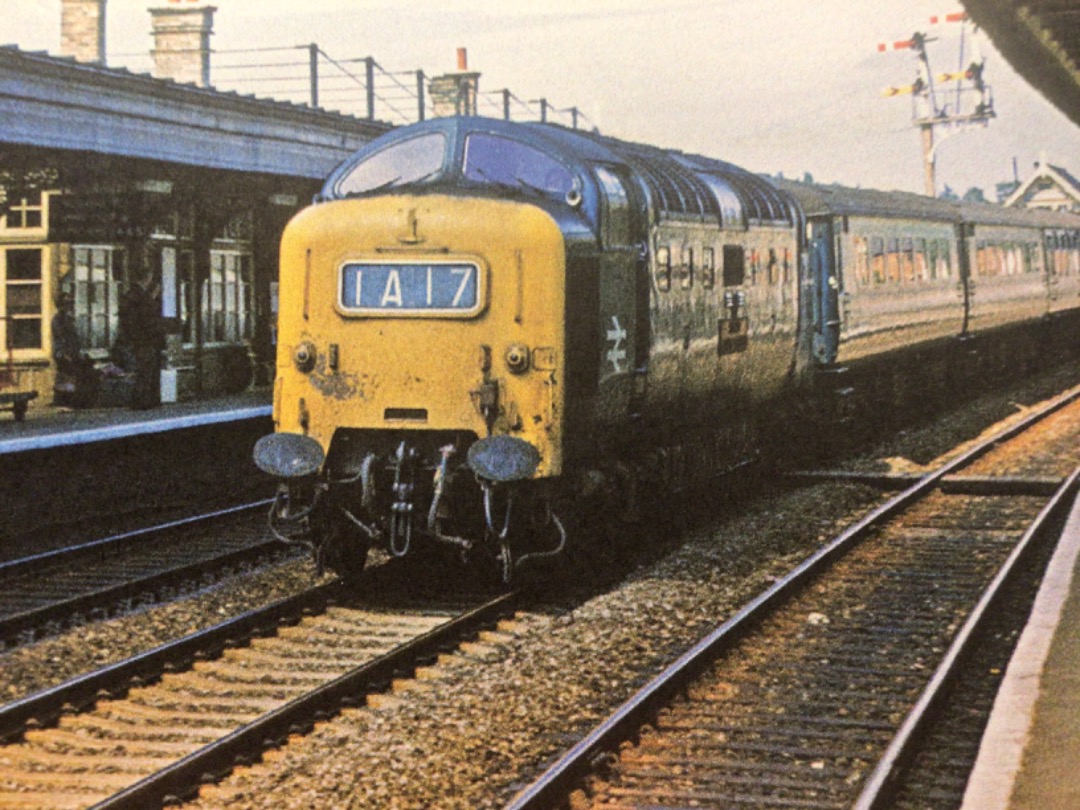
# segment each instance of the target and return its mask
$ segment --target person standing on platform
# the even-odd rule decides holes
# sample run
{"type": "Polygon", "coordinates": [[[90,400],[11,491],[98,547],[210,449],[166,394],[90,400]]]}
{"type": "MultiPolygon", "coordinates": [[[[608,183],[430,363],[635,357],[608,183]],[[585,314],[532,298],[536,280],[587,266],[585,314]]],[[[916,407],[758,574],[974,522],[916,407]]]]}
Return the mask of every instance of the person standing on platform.
{"type": "Polygon", "coordinates": [[[51,323],[52,354],[56,367],[54,387],[54,404],[58,406],[84,407],[93,403],[97,393],[97,376],[92,359],[83,354],[73,313],[74,299],[70,292],[64,291],[57,298],[57,308],[51,323]]]}
{"type": "Polygon", "coordinates": [[[160,404],[160,386],[161,352],[164,347],[164,331],[159,305],[154,297],[143,284],[134,281],[121,302],[118,314],[119,321],[118,336],[113,349],[117,364],[134,375],[130,403],[132,408],[141,409],[153,408],[160,404]]]}

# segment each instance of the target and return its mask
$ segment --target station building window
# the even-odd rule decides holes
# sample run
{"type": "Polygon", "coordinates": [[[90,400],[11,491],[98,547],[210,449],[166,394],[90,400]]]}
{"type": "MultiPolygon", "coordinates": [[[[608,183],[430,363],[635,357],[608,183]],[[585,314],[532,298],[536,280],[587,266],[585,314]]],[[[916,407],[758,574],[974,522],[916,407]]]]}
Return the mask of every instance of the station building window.
{"type": "Polygon", "coordinates": [[[124,251],[112,246],[75,245],[72,249],[73,272],[74,315],[78,334],[83,348],[91,350],[109,350],[117,335],[120,294],[120,283],[124,276],[124,251]]]}
{"type": "Polygon", "coordinates": [[[42,323],[43,317],[43,250],[39,248],[10,248],[3,252],[3,307],[4,319],[0,326],[2,330],[3,348],[14,350],[43,349],[42,323]]]}
{"type": "Polygon", "coordinates": [[[170,246],[166,246],[161,248],[162,310],[163,317],[174,320],[176,324],[176,331],[182,335],[182,344],[191,345],[195,342],[193,314],[195,310],[194,255],[191,250],[170,246]]]}
{"type": "Polygon", "coordinates": [[[202,309],[202,327],[205,340],[209,342],[226,343],[238,343],[253,337],[253,292],[251,255],[245,252],[228,250],[213,250],[211,254],[210,276],[203,282],[202,309]]]}
{"type": "Polygon", "coordinates": [[[31,192],[26,196],[14,201],[10,201],[7,207],[6,224],[7,229],[35,229],[43,227],[44,221],[44,207],[41,191],[31,192]]]}

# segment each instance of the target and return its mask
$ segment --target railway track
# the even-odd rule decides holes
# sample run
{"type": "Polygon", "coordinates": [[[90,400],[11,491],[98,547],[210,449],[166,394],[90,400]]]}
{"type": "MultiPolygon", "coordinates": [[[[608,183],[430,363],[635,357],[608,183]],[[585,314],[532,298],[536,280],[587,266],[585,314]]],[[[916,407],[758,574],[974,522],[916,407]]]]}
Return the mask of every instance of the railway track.
{"type": "Polygon", "coordinates": [[[1015,574],[1060,525],[1080,482],[1080,408],[1076,393],[1057,401],[914,483],[811,557],[688,652],[555,763],[539,780],[517,795],[508,810],[564,807],[615,810],[698,807],[875,808],[887,806],[979,633],[1015,574]],[[1047,496],[1047,481],[1057,482],[1047,496]]]}
{"type": "Polygon", "coordinates": [[[192,588],[203,587],[233,573],[277,560],[295,552],[279,541],[268,538],[260,511],[272,502],[265,500],[122,534],[31,557],[0,563],[0,650],[13,648],[94,620],[106,618],[173,597],[192,588]]]}
{"type": "Polygon", "coordinates": [[[338,585],[326,585],[174,643],[0,708],[0,735],[10,741],[0,749],[0,808],[127,808],[147,810],[193,794],[201,784],[222,777],[238,763],[251,763],[295,733],[304,733],[345,706],[362,704],[369,693],[386,689],[395,677],[405,676],[510,614],[517,595],[504,594],[481,604],[449,604],[399,608],[349,603],[338,585]]]}

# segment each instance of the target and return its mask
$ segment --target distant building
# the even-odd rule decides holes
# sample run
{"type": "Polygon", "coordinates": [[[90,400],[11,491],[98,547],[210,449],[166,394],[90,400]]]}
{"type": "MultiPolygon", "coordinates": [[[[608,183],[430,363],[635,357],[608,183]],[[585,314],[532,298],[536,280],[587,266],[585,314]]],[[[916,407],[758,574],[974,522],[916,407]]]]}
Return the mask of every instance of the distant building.
{"type": "Polygon", "coordinates": [[[1034,173],[1020,184],[1004,202],[1005,206],[1028,208],[1039,208],[1080,213],[1080,182],[1065,169],[1051,165],[1044,158],[1036,164],[1034,173]]]}

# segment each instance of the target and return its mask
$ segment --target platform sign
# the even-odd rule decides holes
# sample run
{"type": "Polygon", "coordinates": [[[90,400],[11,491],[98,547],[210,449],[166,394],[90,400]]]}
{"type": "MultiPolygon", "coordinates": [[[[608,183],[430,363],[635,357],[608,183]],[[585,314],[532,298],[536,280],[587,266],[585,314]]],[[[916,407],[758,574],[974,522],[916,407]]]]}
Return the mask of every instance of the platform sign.
{"type": "Polygon", "coordinates": [[[358,262],[344,264],[340,270],[339,307],[348,314],[384,316],[416,315],[468,316],[476,313],[481,307],[481,273],[478,264],[462,262],[430,263],[365,263],[358,262]]]}

